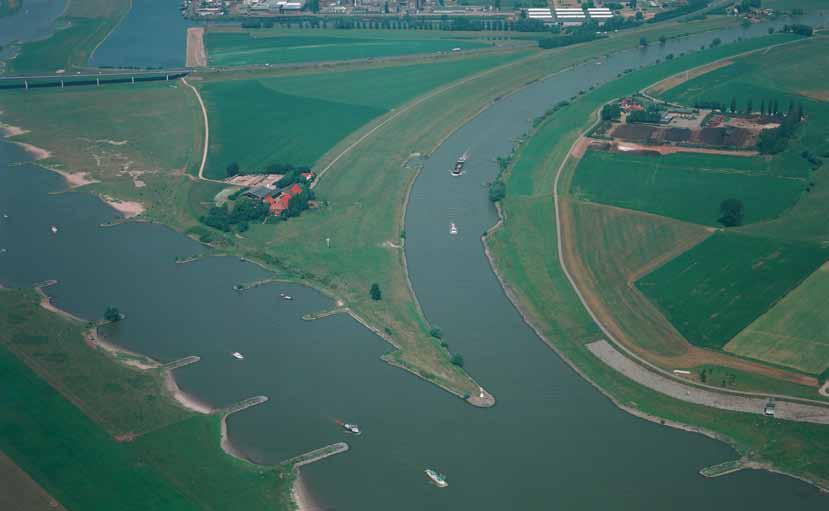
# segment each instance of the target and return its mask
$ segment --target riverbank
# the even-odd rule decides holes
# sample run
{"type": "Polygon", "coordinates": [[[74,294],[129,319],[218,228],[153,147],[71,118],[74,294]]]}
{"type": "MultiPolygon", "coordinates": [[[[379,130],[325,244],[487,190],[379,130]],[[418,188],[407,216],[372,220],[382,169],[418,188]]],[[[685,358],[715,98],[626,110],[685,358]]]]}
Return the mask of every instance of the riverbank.
{"type": "MultiPolygon", "coordinates": [[[[508,195],[501,205],[501,220],[484,236],[485,251],[492,267],[510,300],[537,335],[583,377],[625,411],[660,424],[702,433],[727,443],[742,453],[750,453],[757,467],[773,467],[774,471],[791,475],[823,489],[829,487],[829,479],[819,469],[823,449],[799,454],[811,458],[813,466],[805,469],[802,460],[796,462],[794,454],[778,453],[768,448],[767,438],[786,438],[793,442],[813,444],[823,426],[780,421],[764,424],[772,419],[761,419],[762,440],[757,441],[758,425],[752,415],[718,410],[665,397],[611,370],[587,347],[603,335],[583,306],[562,265],[561,238],[556,229],[527,224],[527,214],[555,220],[556,189],[552,198],[539,189],[538,196],[515,192],[516,177],[508,172],[507,179],[508,195]],[[537,244],[558,247],[558,256],[552,266],[528,256],[537,244]],[[539,273],[538,267],[546,268],[545,274],[539,273]]],[[[532,172],[534,182],[543,185],[547,183],[553,188],[580,133],[589,127],[593,115],[604,102],[640,89],[669,72],[664,65],[651,70],[636,72],[580,97],[546,122],[561,127],[557,131],[548,129],[544,139],[533,137],[528,144],[549,144],[541,161],[523,172],[532,172]]],[[[677,59],[671,65],[681,65],[682,59],[677,59]]]]}

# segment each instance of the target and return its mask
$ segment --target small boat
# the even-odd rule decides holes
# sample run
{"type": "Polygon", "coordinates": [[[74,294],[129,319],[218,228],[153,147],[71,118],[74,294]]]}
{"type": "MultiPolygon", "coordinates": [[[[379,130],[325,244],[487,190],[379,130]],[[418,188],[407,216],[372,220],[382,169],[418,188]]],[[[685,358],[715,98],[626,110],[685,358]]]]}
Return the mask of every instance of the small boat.
{"type": "Polygon", "coordinates": [[[341,426],[348,432],[357,435],[358,435],[362,434],[361,433],[360,427],[355,424],[345,423],[341,426]]]}
{"type": "Polygon", "coordinates": [[[287,301],[293,300],[293,297],[284,293],[280,293],[280,297],[285,300],[289,300],[287,301]]]}
{"type": "Polygon", "coordinates": [[[454,166],[450,173],[454,176],[457,177],[463,174],[464,166],[468,159],[468,151],[462,154],[456,161],[454,166]]]}
{"type": "Polygon", "coordinates": [[[426,476],[430,479],[432,483],[439,487],[444,488],[448,486],[448,483],[444,475],[432,469],[426,469],[425,472],[426,476]]]}
{"type": "Polygon", "coordinates": [[[52,225],[50,228],[52,233],[55,234],[58,232],[58,228],[56,226],[52,225]]]}
{"type": "Polygon", "coordinates": [[[244,358],[244,357],[240,352],[236,351],[237,352],[233,352],[232,355],[233,357],[239,360],[243,360],[244,358]]]}
{"type": "Polygon", "coordinates": [[[451,235],[456,235],[458,234],[458,230],[455,223],[451,223],[450,226],[450,231],[449,231],[451,235]]]}

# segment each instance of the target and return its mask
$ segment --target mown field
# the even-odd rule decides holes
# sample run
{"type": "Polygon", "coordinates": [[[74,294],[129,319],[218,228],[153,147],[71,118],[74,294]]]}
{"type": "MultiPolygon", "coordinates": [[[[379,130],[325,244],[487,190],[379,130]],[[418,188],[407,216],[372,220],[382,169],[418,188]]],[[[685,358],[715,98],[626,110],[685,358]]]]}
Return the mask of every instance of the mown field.
{"type": "Polygon", "coordinates": [[[637,281],[636,286],[659,306],[672,323],[691,343],[702,346],[719,348],[767,310],[820,266],[829,259],[829,247],[818,244],[747,236],[724,232],[720,232],[637,281]]]}
{"type": "Polygon", "coordinates": [[[61,69],[68,71],[74,68],[86,65],[90,55],[97,45],[106,38],[109,33],[130,10],[131,0],[72,0],[63,14],[57,21],[57,31],[49,38],[24,44],[19,54],[7,64],[7,74],[15,74],[41,72],[54,72],[61,69]]]}
{"type": "Polygon", "coordinates": [[[645,156],[590,150],[582,159],[572,183],[571,193],[578,199],[656,214],[688,222],[719,227],[720,204],[724,199],[735,198],[744,202],[744,224],[776,218],[794,205],[808,184],[804,179],[784,178],[767,172],[764,160],[759,158],[682,153],[659,156],[645,156]]]}
{"type": "Polygon", "coordinates": [[[562,213],[568,217],[565,225],[575,226],[567,235],[578,256],[571,259],[578,268],[573,274],[580,288],[589,288],[592,295],[603,297],[592,306],[604,309],[607,322],[618,337],[632,336],[631,343],[655,354],[670,356],[680,355],[687,351],[686,341],[650,302],[633,284],[638,277],[677,253],[705,239],[711,233],[701,226],[616,208],[568,199],[560,202],[562,213]]]}
{"type": "MultiPolygon", "coordinates": [[[[591,115],[606,101],[641,89],[678,71],[706,63],[706,51],[691,56],[693,60],[681,57],[655,67],[635,72],[587,93],[549,119],[520,151],[512,171],[508,175],[507,189],[521,192],[509,194],[502,204],[507,219],[503,227],[487,236],[486,241],[496,264],[520,305],[551,344],[597,386],[609,393],[617,403],[642,413],[707,429],[732,440],[738,452],[769,464],[778,470],[812,479],[823,485],[829,484],[829,443],[829,427],[768,419],[758,416],[722,411],[690,404],[670,398],[634,383],[615,371],[611,371],[585,348],[585,343],[591,342],[600,336],[563,274],[555,249],[557,238],[552,202],[548,194],[556,170],[581,130],[586,130],[593,123],[591,115]],[[521,165],[524,152],[534,154],[535,165],[521,165]]],[[[729,48],[727,44],[721,51],[737,50],[739,45],[729,48]]],[[[766,39],[753,44],[771,41],[766,39]]]]}
{"type": "Polygon", "coordinates": [[[219,416],[198,416],[180,409],[169,400],[155,374],[129,368],[85,345],[82,333],[85,326],[40,309],[37,296],[32,290],[0,290],[0,449],[67,509],[168,510],[172,511],[243,508],[280,510],[289,508],[290,472],[284,468],[258,467],[232,458],[219,449],[219,416]],[[149,425],[152,429],[131,442],[117,442],[112,435],[115,431],[143,433],[149,425]]]}
{"type": "MultiPolygon", "coordinates": [[[[699,100],[730,101],[730,97],[738,97],[738,104],[752,97],[756,108],[758,98],[778,101],[786,111],[790,102],[803,105],[806,118],[783,152],[765,158],[771,174],[805,177],[808,188],[794,205],[778,218],[743,226],[729,231],[753,237],[750,244],[741,243],[733,248],[738,253],[743,252],[745,264],[716,253],[715,247],[681,256],[675,266],[667,265],[662,276],[654,276],[663,285],[669,281],[677,293],[661,292],[655,296],[679,330],[689,333],[689,340],[708,346],[720,347],[748,326],[725,350],[736,354],[814,373],[826,365],[827,358],[813,332],[820,328],[809,319],[813,289],[820,281],[820,273],[804,282],[802,291],[789,292],[827,259],[824,243],[829,230],[825,221],[829,194],[829,179],[823,166],[814,171],[802,154],[808,152],[817,155],[827,154],[829,147],[829,103],[820,100],[829,87],[821,73],[829,63],[829,40],[819,37],[739,59],[728,66],[698,77],[664,93],[664,98],[691,104],[699,100]],[[692,287],[677,286],[669,274],[676,275],[693,265],[679,280],[694,275],[720,279],[692,287]],[[727,264],[730,271],[708,274],[707,268],[727,264]],[[762,261],[771,256],[776,257],[762,266],[748,268],[747,261],[762,261]],[[711,301],[712,284],[722,289],[719,299],[711,301]],[[748,281],[763,275],[763,289],[748,281]],[[757,300],[757,294],[763,292],[770,300],[757,300]],[[779,264],[788,257],[794,257],[790,264],[779,264]],[[742,270],[732,268],[733,263],[743,266],[742,270]],[[799,247],[800,256],[790,250],[799,247]],[[770,309],[780,299],[781,303],[770,309]]],[[[726,238],[718,236],[712,243],[723,243],[726,238]]],[[[744,200],[748,218],[750,204],[744,200]]]]}
{"type": "Polygon", "coordinates": [[[511,54],[448,61],[439,63],[384,67],[341,72],[331,72],[241,80],[213,81],[199,85],[208,113],[211,133],[206,176],[213,178],[226,178],[226,167],[232,162],[237,162],[243,170],[260,170],[273,162],[313,166],[318,159],[348,134],[394,107],[434,88],[525,55],[511,54]]]}
{"type": "Polygon", "coordinates": [[[771,309],[741,332],[724,347],[727,351],[743,356],[767,361],[795,368],[813,374],[818,374],[829,366],[829,315],[826,311],[825,303],[829,293],[829,268],[823,266],[815,272],[771,309]]]}
{"type": "Polygon", "coordinates": [[[204,38],[209,66],[227,66],[300,63],[305,62],[334,61],[399,56],[426,53],[448,52],[455,48],[466,49],[482,48],[492,44],[480,40],[464,39],[454,39],[444,33],[440,35],[432,32],[408,31],[326,30],[261,29],[257,30],[236,32],[208,30],[204,38]]]}

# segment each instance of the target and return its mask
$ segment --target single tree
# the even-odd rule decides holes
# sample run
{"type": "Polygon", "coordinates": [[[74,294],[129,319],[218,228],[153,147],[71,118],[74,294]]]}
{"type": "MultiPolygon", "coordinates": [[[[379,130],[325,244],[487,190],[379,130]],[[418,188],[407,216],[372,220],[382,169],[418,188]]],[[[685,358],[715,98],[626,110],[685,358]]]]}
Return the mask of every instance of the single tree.
{"type": "Polygon", "coordinates": [[[380,289],[379,284],[375,283],[373,283],[370,288],[370,293],[369,293],[372,300],[378,301],[382,299],[382,293],[380,289]]]}
{"type": "Polygon", "coordinates": [[[459,367],[463,367],[464,365],[464,360],[462,356],[462,355],[456,353],[451,356],[450,362],[454,365],[459,367]]]}
{"type": "Polygon", "coordinates": [[[753,110],[753,104],[752,99],[748,99],[747,102],[746,110],[746,114],[748,115],[752,114],[753,110]]]}
{"type": "Polygon", "coordinates": [[[438,339],[442,339],[443,335],[442,330],[438,327],[432,327],[430,331],[430,335],[435,338],[438,339]]]}
{"type": "Polygon", "coordinates": [[[761,100],[760,111],[761,115],[765,116],[765,100],[761,100]]]}
{"type": "Polygon", "coordinates": [[[643,47],[647,47],[649,45],[648,40],[646,37],[640,37],[639,44],[639,45],[643,47]]]}
{"type": "Polygon", "coordinates": [[[112,322],[116,322],[121,320],[121,314],[118,308],[110,306],[105,310],[104,319],[107,321],[112,322]]]}
{"type": "Polygon", "coordinates": [[[743,202],[735,198],[730,198],[721,202],[720,209],[720,217],[717,221],[726,227],[732,227],[741,225],[743,217],[743,202]]]}
{"type": "Polygon", "coordinates": [[[239,164],[236,161],[232,162],[227,166],[226,171],[228,177],[232,177],[238,174],[240,170],[239,164]]]}
{"type": "Polygon", "coordinates": [[[732,97],[730,104],[730,111],[733,113],[735,113],[737,108],[736,107],[736,98],[734,97],[732,97]]]}
{"type": "Polygon", "coordinates": [[[667,41],[667,39],[665,35],[664,34],[659,37],[659,41],[660,45],[665,45],[667,41]]]}

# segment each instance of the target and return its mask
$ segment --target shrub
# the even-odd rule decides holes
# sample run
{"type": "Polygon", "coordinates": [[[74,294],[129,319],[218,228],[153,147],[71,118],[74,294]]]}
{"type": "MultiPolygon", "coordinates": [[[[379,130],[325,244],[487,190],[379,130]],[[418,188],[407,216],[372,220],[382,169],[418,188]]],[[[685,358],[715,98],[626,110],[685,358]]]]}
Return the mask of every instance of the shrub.
{"type": "Polygon", "coordinates": [[[464,360],[461,354],[453,354],[450,360],[452,364],[458,367],[463,367],[464,365],[464,360]]]}
{"type": "Polygon", "coordinates": [[[382,293],[380,289],[379,284],[375,283],[373,283],[370,288],[369,294],[372,300],[377,301],[381,300],[382,298],[382,293]]]}

